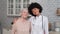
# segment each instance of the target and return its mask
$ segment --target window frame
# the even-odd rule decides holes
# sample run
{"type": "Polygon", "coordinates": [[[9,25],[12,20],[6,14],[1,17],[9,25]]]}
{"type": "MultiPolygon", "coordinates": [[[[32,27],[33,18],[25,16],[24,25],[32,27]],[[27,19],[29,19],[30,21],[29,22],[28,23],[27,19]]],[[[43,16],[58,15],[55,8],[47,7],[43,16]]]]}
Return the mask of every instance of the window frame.
{"type": "MultiPolygon", "coordinates": [[[[7,13],[8,16],[20,16],[20,14],[16,14],[16,8],[17,10],[19,9],[17,8],[16,7],[16,4],[21,4],[20,6],[22,7],[20,9],[19,7],[20,11],[24,8],[23,5],[24,4],[31,4],[31,0],[29,0],[29,3],[23,3],[23,0],[21,0],[21,3],[16,3],[16,1],[17,0],[13,0],[13,3],[10,4],[13,4],[13,8],[10,7],[10,8],[9,8],[8,8],[10,3],[9,4],[9,0],[7,0],[7,13]],[[9,15],[9,10],[8,9],[10,9],[11,8],[13,11],[13,14],[10,13],[9,15]]],[[[11,11],[10,10],[10,12],[11,12],[11,11]]]]}

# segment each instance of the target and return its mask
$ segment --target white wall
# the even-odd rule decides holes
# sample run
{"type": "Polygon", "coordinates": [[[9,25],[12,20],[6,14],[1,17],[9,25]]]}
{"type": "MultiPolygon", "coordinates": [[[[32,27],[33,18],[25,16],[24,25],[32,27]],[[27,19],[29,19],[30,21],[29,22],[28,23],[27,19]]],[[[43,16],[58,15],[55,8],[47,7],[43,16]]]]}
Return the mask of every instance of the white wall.
{"type": "MultiPolygon", "coordinates": [[[[60,0],[30,0],[33,2],[37,2],[42,5],[43,9],[43,10],[42,14],[47,16],[48,17],[50,22],[53,23],[59,21],[60,23],[60,16],[57,16],[56,14],[56,10],[59,6],[60,8],[60,0]]],[[[0,0],[0,20],[2,24],[2,27],[8,29],[11,27],[11,23],[13,19],[13,17],[8,17],[7,14],[7,0],[0,0]]],[[[4,29],[3,33],[5,31],[4,29]]]]}
{"type": "Polygon", "coordinates": [[[11,30],[8,30],[3,28],[3,34],[12,34],[11,30]]]}

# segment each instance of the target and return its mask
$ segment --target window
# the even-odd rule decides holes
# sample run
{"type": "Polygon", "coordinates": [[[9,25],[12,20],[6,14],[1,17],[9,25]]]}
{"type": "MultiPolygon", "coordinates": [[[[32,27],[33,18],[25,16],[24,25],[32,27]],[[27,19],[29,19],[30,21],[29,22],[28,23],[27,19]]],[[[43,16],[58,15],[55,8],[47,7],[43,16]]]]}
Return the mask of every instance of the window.
{"type": "Polygon", "coordinates": [[[27,8],[31,2],[29,1],[31,0],[7,0],[7,15],[10,16],[19,16],[21,11],[23,8],[27,8]]]}

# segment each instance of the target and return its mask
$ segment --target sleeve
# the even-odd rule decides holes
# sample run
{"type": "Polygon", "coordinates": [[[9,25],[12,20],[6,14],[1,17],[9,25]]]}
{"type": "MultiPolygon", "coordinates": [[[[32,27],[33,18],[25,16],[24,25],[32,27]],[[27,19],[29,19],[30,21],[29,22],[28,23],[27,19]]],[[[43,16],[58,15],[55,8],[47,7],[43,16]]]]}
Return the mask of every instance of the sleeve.
{"type": "Polygon", "coordinates": [[[16,27],[14,23],[12,26],[12,34],[15,34],[16,30],[16,27]]]}
{"type": "Polygon", "coordinates": [[[45,32],[45,34],[49,34],[48,27],[48,19],[47,16],[44,20],[45,26],[44,24],[45,28],[44,26],[45,32]]]}

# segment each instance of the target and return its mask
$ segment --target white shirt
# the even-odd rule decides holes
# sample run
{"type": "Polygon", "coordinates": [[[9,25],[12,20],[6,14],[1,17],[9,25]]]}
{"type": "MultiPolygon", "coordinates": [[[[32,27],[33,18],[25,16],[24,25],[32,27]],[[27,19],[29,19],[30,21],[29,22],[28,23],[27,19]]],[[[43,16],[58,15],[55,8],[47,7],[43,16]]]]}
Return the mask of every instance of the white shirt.
{"type": "Polygon", "coordinates": [[[48,34],[48,18],[44,16],[42,17],[42,15],[41,15],[34,17],[33,15],[29,20],[31,21],[32,25],[32,27],[31,34],[44,34],[44,30],[45,30],[45,34],[48,34]],[[43,18],[43,22],[42,23],[42,18],[43,18]]]}

